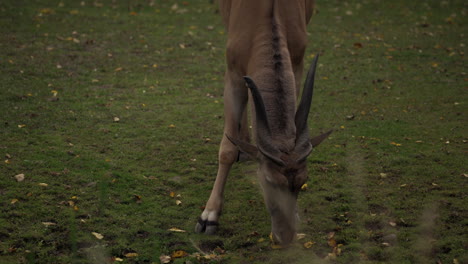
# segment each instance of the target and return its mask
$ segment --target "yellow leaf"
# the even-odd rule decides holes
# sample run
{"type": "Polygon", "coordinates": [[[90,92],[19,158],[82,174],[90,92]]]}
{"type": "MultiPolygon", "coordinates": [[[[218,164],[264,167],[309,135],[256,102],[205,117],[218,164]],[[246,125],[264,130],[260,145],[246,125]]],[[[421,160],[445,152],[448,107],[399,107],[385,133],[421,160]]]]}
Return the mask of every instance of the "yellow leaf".
{"type": "Polygon", "coordinates": [[[185,232],[187,231],[174,227],[169,229],[168,230],[168,231],[177,232],[185,232]]]}
{"type": "Polygon", "coordinates": [[[175,194],[172,190],[169,195],[171,196],[169,197],[173,197],[171,198],[175,197],[175,194]]]}
{"type": "Polygon", "coordinates": [[[315,243],[316,242],[310,241],[307,242],[303,244],[304,248],[308,249],[312,247],[315,243]]]}
{"type": "Polygon", "coordinates": [[[102,234],[96,232],[92,232],[92,235],[96,237],[96,238],[100,240],[104,238],[102,234]]]}
{"type": "Polygon", "coordinates": [[[157,68],[159,66],[157,64],[153,64],[152,66],[153,68],[157,68]]]}
{"type": "Polygon", "coordinates": [[[19,127],[17,128],[23,128],[27,126],[25,124],[21,124],[17,126],[19,127]]]}
{"type": "Polygon", "coordinates": [[[121,71],[124,69],[121,67],[116,68],[114,71],[117,72],[121,71]]]}
{"type": "Polygon", "coordinates": [[[271,247],[273,249],[282,249],[283,247],[281,245],[277,244],[272,244],[271,247]]]}
{"type": "Polygon", "coordinates": [[[177,127],[173,124],[170,124],[169,127],[170,128],[174,128],[177,127]]]}
{"type": "Polygon", "coordinates": [[[137,257],[138,255],[138,254],[134,252],[131,252],[124,255],[124,256],[128,258],[137,257]]]}
{"type": "Polygon", "coordinates": [[[176,200],[176,205],[181,205],[182,203],[182,201],[178,200],[176,200]]]}
{"type": "Polygon", "coordinates": [[[303,191],[307,189],[308,187],[308,185],[307,184],[303,184],[301,187],[301,191],[302,189],[303,191]]]}
{"type": "Polygon", "coordinates": [[[14,204],[18,202],[19,200],[15,198],[16,199],[12,199],[11,202],[11,204],[14,204]]]}
{"type": "Polygon", "coordinates": [[[46,183],[39,183],[38,185],[43,187],[47,187],[49,185],[46,183]]]}
{"type": "Polygon", "coordinates": [[[172,258],[179,258],[184,257],[188,255],[188,253],[182,250],[177,250],[179,251],[174,251],[171,255],[172,258]]]}

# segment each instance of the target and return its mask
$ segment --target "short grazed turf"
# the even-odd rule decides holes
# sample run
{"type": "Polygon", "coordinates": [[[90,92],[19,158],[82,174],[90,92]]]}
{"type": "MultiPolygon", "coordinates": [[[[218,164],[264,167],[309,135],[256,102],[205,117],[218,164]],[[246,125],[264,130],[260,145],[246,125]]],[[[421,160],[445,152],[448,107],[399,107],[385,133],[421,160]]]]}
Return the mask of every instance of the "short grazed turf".
{"type": "Polygon", "coordinates": [[[255,164],[251,162],[235,164],[227,184],[225,207],[217,236],[194,234],[193,228],[208,196],[216,174],[218,145],[222,136],[223,114],[223,88],[225,31],[215,5],[208,0],[188,1],[161,0],[115,1],[6,0],[0,2],[0,156],[0,263],[161,263],[160,256],[171,257],[171,263],[468,263],[466,185],[468,174],[466,163],[467,82],[466,61],[467,4],[462,1],[318,1],[316,12],[309,27],[309,42],[305,61],[308,66],[314,55],[320,53],[315,92],[309,123],[313,135],[335,128],[333,135],[316,149],[309,159],[310,178],[299,198],[301,221],[299,232],[306,235],[288,249],[274,249],[269,238],[269,220],[255,176],[255,164]],[[23,182],[14,178],[24,173],[23,182]]]}

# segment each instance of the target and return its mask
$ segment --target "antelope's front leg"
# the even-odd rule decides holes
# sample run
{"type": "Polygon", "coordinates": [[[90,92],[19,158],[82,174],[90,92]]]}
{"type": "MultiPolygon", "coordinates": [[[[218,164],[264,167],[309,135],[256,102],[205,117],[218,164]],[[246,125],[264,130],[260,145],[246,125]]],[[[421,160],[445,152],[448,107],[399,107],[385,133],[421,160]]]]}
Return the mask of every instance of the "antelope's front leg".
{"type": "Polygon", "coordinates": [[[247,101],[248,97],[247,91],[243,83],[242,78],[238,78],[238,82],[231,81],[230,75],[226,74],[225,80],[224,101],[224,112],[225,116],[224,131],[223,137],[220,146],[218,159],[219,160],[217,176],[210,196],[202,213],[195,227],[195,231],[201,233],[212,234],[217,230],[219,217],[221,213],[223,205],[223,196],[226,180],[233,163],[237,160],[239,153],[237,147],[231,143],[230,139],[227,139],[226,134],[235,138],[239,137],[239,127],[247,101]]]}

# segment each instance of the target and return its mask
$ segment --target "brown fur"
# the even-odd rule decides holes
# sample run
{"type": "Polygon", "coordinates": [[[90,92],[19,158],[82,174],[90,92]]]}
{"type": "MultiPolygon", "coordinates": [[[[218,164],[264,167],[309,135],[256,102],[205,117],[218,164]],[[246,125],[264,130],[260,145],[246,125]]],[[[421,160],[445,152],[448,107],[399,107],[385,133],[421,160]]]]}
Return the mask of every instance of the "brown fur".
{"type": "MultiPolygon", "coordinates": [[[[237,157],[238,146],[259,161],[259,175],[264,191],[267,205],[272,202],[267,196],[274,190],[265,185],[279,186],[281,192],[297,197],[297,193],[307,177],[305,163],[297,164],[293,151],[296,143],[296,126],[295,121],[296,105],[303,68],[303,58],[306,46],[306,28],[313,11],[313,0],[220,0],[220,11],[228,33],[226,57],[227,67],[225,76],[224,105],[225,122],[224,132],[230,139],[224,136],[220,144],[218,174],[211,194],[201,218],[202,221],[217,221],[222,208],[224,186],[230,169],[237,157]],[[250,76],[257,86],[263,100],[272,141],[268,143],[282,153],[278,160],[283,160],[286,166],[281,167],[259,153],[256,147],[236,139],[249,139],[247,126],[246,109],[249,93],[242,76],[250,76]]],[[[276,226],[282,221],[291,222],[290,216],[291,212],[282,212],[284,220],[277,222],[272,213],[272,225],[276,226]]],[[[196,231],[210,233],[212,229],[197,223],[196,231]]],[[[294,227],[288,228],[277,233],[288,233],[286,240],[290,239],[294,227]]],[[[256,121],[254,112],[252,123],[255,132],[256,121]]],[[[261,137],[260,133],[255,133],[255,137],[261,137]]]]}

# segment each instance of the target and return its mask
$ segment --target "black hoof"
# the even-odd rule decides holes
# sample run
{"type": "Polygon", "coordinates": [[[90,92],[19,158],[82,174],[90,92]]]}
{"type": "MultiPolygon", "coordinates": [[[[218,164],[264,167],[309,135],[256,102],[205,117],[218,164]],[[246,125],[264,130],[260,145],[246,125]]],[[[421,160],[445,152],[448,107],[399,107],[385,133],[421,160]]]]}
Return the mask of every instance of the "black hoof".
{"type": "Polygon", "coordinates": [[[215,221],[211,221],[203,220],[200,218],[199,218],[197,223],[195,227],[195,232],[199,233],[203,233],[211,235],[215,233],[219,224],[215,221]]]}

